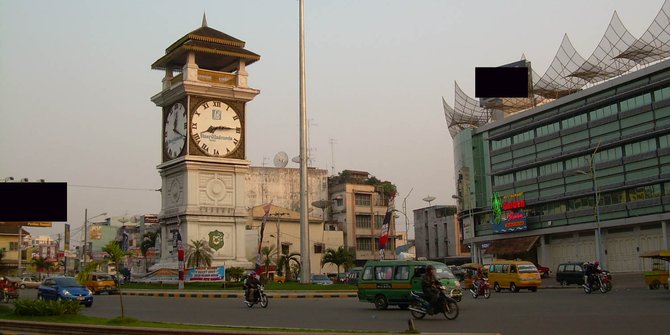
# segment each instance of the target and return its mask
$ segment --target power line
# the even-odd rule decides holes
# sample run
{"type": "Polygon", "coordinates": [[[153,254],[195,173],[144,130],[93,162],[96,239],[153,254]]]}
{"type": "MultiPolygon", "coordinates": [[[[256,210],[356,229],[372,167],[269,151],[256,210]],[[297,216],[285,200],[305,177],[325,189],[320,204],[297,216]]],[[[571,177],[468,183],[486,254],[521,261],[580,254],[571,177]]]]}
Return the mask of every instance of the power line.
{"type": "Polygon", "coordinates": [[[160,189],[137,188],[121,187],[102,186],[90,185],[84,185],[68,184],[68,187],[92,188],[101,189],[113,189],[120,190],[141,191],[160,191],[160,189]]]}

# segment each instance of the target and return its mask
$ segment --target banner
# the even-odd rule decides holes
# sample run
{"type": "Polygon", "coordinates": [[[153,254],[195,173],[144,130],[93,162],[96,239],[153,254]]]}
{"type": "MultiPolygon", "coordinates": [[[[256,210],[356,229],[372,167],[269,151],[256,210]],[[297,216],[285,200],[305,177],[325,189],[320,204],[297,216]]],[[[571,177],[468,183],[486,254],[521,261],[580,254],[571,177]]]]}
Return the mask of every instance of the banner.
{"type": "Polygon", "coordinates": [[[379,242],[380,254],[380,258],[384,260],[384,252],[388,239],[388,234],[390,226],[392,216],[394,208],[394,202],[395,194],[389,194],[389,198],[387,210],[383,221],[381,229],[379,242]]]}
{"type": "Polygon", "coordinates": [[[264,215],[262,219],[260,230],[258,246],[258,250],[256,262],[256,269],[258,270],[261,266],[262,261],[261,260],[261,251],[265,225],[270,211],[272,207],[272,202],[270,202],[263,207],[264,211],[264,215]]]}

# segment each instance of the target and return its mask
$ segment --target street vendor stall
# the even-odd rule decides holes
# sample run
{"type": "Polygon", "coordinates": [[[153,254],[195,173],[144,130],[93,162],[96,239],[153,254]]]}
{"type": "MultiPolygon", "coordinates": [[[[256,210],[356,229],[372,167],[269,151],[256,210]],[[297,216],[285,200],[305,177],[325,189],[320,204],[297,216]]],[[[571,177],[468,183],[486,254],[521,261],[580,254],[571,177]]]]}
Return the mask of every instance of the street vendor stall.
{"type": "Polygon", "coordinates": [[[639,254],[641,258],[648,258],[653,260],[651,271],[644,271],[645,283],[651,289],[659,289],[662,284],[666,290],[668,287],[668,272],[666,268],[665,262],[670,262],[670,250],[657,250],[655,251],[650,251],[639,254]]]}

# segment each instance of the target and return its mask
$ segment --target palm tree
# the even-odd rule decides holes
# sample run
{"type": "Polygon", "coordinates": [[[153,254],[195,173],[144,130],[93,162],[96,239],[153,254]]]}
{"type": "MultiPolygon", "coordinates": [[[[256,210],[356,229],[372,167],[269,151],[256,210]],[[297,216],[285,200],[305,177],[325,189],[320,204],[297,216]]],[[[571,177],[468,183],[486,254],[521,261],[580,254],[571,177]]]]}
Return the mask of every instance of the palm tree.
{"type": "Polygon", "coordinates": [[[53,262],[47,260],[47,259],[40,256],[40,257],[32,259],[31,265],[35,266],[37,272],[44,272],[46,271],[48,276],[53,266],[53,262]]]}
{"type": "Polygon", "coordinates": [[[207,267],[211,266],[212,261],[213,253],[212,249],[208,246],[206,241],[202,240],[196,241],[191,240],[191,244],[189,244],[186,253],[187,268],[196,267],[207,266],[207,267]]]}
{"type": "Polygon", "coordinates": [[[288,254],[283,252],[279,259],[277,266],[277,272],[279,276],[285,274],[287,280],[291,278],[291,261],[296,265],[299,270],[300,266],[300,262],[299,257],[301,256],[300,253],[294,252],[288,254]]]}
{"type": "MultiPolygon", "coordinates": [[[[108,256],[104,260],[90,262],[86,264],[85,268],[77,274],[77,278],[80,283],[84,282],[88,276],[88,274],[97,270],[101,265],[108,264],[113,264],[119,273],[124,260],[129,254],[123,251],[120,245],[119,241],[113,240],[103,247],[102,251],[106,252],[108,256]]],[[[118,293],[120,301],[121,313],[121,319],[125,318],[121,287],[118,285],[118,293]]]]}
{"type": "Polygon", "coordinates": [[[263,247],[261,250],[262,259],[264,264],[265,265],[263,274],[264,278],[267,278],[267,272],[268,274],[270,264],[272,264],[272,260],[271,259],[275,257],[276,253],[276,250],[274,245],[270,245],[270,246],[263,247]]]}
{"type": "Polygon", "coordinates": [[[148,272],[148,268],[147,255],[148,251],[155,246],[155,242],[157,237],[157,232],[153,231],[147,231],[144,235],[141,244],[140,249],[145,261],[145,273],[148,272]]]}
{"type": "Polygon", "coordinates": [[[354,260],[354,255],[351,254],[348,249],[341,246],[336,250],[328,248],[322,258],[321,264],[322,266],[328,263],[331,263],[337,266],[337,272],[339,277],[340,270],[340,266],[344,265],[345,269],[352,265],[354,260]]]}

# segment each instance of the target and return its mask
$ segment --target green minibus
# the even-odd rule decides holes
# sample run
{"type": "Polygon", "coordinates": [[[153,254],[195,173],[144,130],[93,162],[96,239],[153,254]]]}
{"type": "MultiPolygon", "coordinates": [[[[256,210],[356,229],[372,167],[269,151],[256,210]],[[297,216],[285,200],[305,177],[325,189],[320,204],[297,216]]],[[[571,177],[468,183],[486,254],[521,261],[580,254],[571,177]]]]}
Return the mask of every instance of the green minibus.
{"type": "Polygon", "coordinates": [[[462,294],[459,281],[457,279],[445,264],[433,261],[413,260],[377,260],[365,262],[358,284],[358,301],[374,303],[376,309],[385,309],[390,305],[396,305],[403,309],[408,309],[410,291],[422,292],[421,282],[422,276],[425,272],[428,265],[433,265],[436,270],[437,277],[450,293],[451,297],[458,301],[461,301],[462,294]]]}

